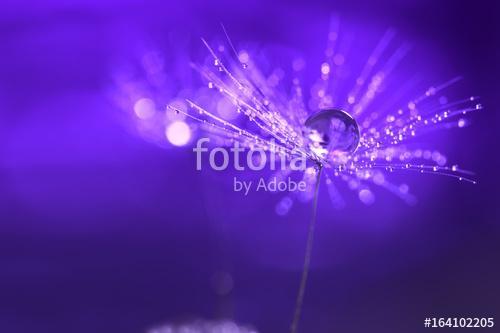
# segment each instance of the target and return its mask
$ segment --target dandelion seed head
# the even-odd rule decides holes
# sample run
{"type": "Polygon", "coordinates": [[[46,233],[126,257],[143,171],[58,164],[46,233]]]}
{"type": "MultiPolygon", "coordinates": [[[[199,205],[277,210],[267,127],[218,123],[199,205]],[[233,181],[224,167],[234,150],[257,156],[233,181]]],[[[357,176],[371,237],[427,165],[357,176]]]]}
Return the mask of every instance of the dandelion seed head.
{"type": "MultiPolygon", "coordinates": [[[[197,72],[205,83],[195,88],[188,86],[169,98],[165,117],[156,117],[156,101],[143,102],[134,91],[133,109],[142,126],[154,122],[153,128],[164,126],[162,138],[175,146],[184,146],[196,135],[211,136],[220,145],[233,145],[235,141],[245,148],[258,148],[283,154],[288,160],[297,156],[305,157],[312,165],[323,165],[328,191],[335,207],[344,207],[347,201],[342,199],[351,189],[363,204],[373,204],[380,188],[393,194],[410,204],[416,202],[408,185],[395,184],[395,174],[438,175],[474,183],[473,173],[449,164],[452,159],[441,152],[433,149],[432,141],[419,140],[440,130],[459,129],[470,125],[469,115],[482,109],[479,97],[470,95],[455,99],[453,88],[462,78],[456,77],[419,86],[396,73],[410,49],[407,44],[397,45],[394,30],[387,30],[369,52],[356,54],[356,58],[365,57],[360,68],[354,67],[351,54],[345,50],[356,40],[343,36],[337,19],[327,34],[324,59],[313,65],[303,56],[292,55],[289,66],[280,61],[278,66],[272,67],[272,58],[262,59],[260,50],[251,47],[239,48],[237,43],[212,43],[202,38],[210,60],[200,63],[190,62],[191,67],[197,72]],[[315,74],[317,80],[302,80],[305,72],[315,74]],[[189,126],[190,121],[198,124],[189,126]],[[164,123],[157,122],[162,118],[164,123]]],[[[277,214],[284,215],[291,210],[294,200],[310,200],[312,191],[303,193],[289,194],[275,205],[277,214]]],[[[302,178],[309,184],[315,183],[314,167],[302,171],[302,178]]],[[[148,61],[157,72],[161,70],[156,56],[148,61]]]]}

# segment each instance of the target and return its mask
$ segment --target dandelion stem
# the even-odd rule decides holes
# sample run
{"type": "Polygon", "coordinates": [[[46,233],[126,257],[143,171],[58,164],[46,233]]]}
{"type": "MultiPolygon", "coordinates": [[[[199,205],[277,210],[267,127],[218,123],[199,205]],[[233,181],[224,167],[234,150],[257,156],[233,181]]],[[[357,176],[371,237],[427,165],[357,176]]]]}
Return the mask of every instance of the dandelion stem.
{"type": "Polygon", "coordinates": [[[319,165],[315,188],[313,206],[312,216],[308,227],[308,231],[302,275],[299,289],[296,301],[293,320],[290,327],[290,333],[296,333],[297,331],[298,325],[301,315],[303,300],[309,272],[312,250],[314,239],[314,233],[317,217],[317,210],[319,187],[322,168],[323,166],[319,165]]]}

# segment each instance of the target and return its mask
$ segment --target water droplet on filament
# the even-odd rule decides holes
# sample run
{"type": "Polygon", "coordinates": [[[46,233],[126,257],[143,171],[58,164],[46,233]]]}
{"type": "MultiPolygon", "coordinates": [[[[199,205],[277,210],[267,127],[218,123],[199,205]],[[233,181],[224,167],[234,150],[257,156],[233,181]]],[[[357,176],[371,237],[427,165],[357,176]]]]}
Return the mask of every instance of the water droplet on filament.
{"type": "Polygon", "coordinates": [[[354,118],[345,111],[338,109],[324,109],[310,116],[305,123],[305,136],[307,140],[307,146],[310,151],[322,159],[327,161],[334,162],[340,157],[345,157],[355,152],[358,146],[360,138],[360,134],[358,125],[354,118]]]}

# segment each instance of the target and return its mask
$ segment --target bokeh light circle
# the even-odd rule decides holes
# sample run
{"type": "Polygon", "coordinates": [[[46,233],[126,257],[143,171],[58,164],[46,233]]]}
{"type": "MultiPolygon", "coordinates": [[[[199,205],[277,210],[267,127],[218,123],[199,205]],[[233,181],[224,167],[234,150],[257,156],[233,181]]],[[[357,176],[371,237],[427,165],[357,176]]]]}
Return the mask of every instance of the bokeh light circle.
{"type": "Polygon", "coordinates": [[[185,122],[181,121],[175,121],[170,124],[166,129],[165,133],[167,138],[170,143],[176,146],[183,146],[188,143],[191,137],[191,131],[189,127],[185,122]]]}

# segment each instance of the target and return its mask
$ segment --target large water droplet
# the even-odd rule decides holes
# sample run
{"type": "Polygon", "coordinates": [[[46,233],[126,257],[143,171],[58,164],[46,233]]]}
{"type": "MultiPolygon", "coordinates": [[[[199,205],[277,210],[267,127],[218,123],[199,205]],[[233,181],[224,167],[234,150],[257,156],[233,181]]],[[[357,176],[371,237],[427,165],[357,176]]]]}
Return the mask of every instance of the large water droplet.
{"type": "Polygon", "coordinates": [[[358,125],[354,118],[346,112],[339,109],[326,109],[318,112],[310,116],[305,123],[305,135],[308,147],[313,153],[319,157],[328,161],[332,161],[336,156],[350,154],[354,153],[358,146],[360,138],[360,134],[358,125]]]}

